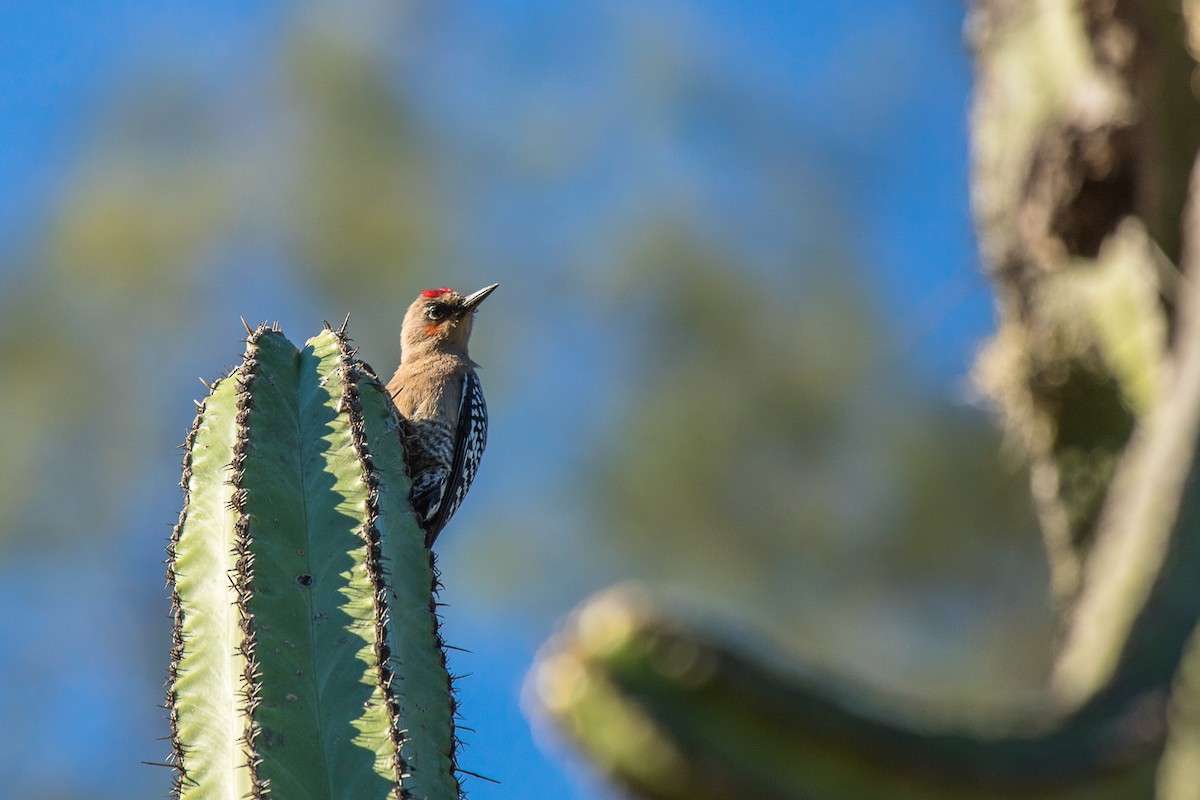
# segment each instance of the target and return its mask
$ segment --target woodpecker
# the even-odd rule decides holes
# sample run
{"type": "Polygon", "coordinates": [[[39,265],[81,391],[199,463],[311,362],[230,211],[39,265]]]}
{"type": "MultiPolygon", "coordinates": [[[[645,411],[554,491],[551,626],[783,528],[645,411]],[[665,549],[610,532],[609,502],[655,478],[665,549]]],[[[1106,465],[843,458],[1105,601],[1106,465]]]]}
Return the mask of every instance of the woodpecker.
{"type": "Polygon", "coordinates": [[[431,545],[462,502],[474,478],[486,443],[488,423],[486,405],[476,370],[478,365],[467,355],[474,314],[481,302],[497,288],[497,283],[465,296],[448,288],[424,290],[408,308],[401,328],[401,362],[387,387],[398,409],[412,487],[412,504],[425,532],[427,545],[431,545]]]}

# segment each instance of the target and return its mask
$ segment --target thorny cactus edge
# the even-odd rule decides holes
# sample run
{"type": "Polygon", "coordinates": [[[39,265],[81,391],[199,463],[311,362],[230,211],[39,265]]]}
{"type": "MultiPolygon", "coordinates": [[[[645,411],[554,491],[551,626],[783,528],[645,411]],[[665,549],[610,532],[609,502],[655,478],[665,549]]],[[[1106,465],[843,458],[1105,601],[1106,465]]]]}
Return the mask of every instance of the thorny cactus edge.
{"type": "Polygon", "coordinates": [[[168,549],[168,579],[172,589],[174,633],[167,700],[179,798],[427,798],[459,798],[455,705],[436,613],[437,571],[409,501],[410,487],[394,406],[374,373],[354,356],[343,329],[327,328],[298,351],[277,328],[260,327],[250,333],[243,362],[211,387],[185,445],[183,510],[168,549]]]}

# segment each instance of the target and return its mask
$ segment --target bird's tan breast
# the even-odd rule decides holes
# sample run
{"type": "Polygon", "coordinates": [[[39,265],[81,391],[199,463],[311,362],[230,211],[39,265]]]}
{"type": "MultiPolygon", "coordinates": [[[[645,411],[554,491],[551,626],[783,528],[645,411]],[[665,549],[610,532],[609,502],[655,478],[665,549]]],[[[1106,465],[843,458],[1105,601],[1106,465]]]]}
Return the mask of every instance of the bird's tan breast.
{"type": "Polygon", "coordinates": [[[387,387],[401,415],[408,420],[439,418],[447,422],[452,430],[457,424],[465,366],[451,359],[428,359],[402,363],[388,383],[387,387]]]}

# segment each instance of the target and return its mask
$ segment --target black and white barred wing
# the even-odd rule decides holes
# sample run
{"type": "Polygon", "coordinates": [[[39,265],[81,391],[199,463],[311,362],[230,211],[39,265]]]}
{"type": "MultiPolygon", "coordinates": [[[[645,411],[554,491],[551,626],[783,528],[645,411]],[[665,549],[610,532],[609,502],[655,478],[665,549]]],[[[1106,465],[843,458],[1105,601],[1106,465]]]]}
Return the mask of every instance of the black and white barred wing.
{"type": "Polygon", "coordinates": [[[430,543],[459,508],[476,474],[487,440],[488,421],[486,405],[478,377],[472,370],[464,376],[453,454],[449,472],[439,506],[428,527],[430,543]]]}

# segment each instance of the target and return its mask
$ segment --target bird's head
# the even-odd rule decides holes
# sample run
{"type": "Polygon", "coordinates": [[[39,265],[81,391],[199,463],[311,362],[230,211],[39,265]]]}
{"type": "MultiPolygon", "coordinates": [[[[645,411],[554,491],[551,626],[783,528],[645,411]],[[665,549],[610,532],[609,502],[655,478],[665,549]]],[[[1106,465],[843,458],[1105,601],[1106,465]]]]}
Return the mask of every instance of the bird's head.
{"type": "Polygon", "coordinates": [[[467,296],[445,287],[423,291],[408,308],[402,326],[402,354],[406,355],[431,350],[459,353],[466,356],[474,313],[480,304],[499,284],[492,284],[467,296]]]}

